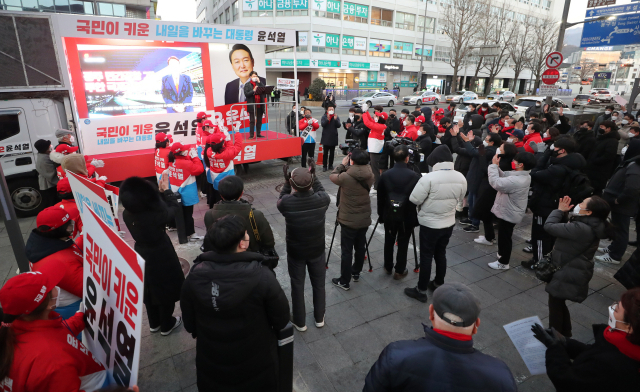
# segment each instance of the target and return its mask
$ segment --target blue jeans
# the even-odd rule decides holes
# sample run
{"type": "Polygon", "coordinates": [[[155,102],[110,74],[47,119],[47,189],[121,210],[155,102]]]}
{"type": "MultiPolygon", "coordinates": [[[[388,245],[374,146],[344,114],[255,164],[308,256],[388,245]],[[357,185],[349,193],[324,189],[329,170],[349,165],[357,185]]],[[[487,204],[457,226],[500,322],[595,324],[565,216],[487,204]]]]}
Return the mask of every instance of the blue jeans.
{"type": "Polygon", "coordinates": [[[468,209],[468,216],[474,226],[479,227],[480,221],[479,219],[472,217],[474,205],[477,197],[478,196],[474,193],[469,192],[468,197],[467,195],[468,209]]]}

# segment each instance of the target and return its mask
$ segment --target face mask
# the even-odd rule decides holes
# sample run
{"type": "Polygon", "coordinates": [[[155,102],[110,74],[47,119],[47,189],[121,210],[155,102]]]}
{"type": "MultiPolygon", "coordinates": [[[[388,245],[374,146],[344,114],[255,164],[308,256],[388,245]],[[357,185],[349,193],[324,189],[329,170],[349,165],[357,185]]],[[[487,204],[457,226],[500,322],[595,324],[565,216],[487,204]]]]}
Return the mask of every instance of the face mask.
{"type": "Polygon", "coordinates": [[[509,143],[514,143],[514,139],[512,138],[508,138],[507,141],[509,143]]]}
{"type": "Polygon", "coordinates": [[[75,138],[74,136],[70,136],[69,142],[72,144],[76,143],[75,142],[75,138]]]}
{"type": "Polygon", "coordinates": [[[601,128],[599,128],[598,131],[599,134],[603,134],[605,133],[605,129],[601,128]]]}
{"type": "Polygon", "coordinates": [[[606,116],[607,115],[611,114],[611,111],[607,110],[608,111],[605,111],[606,116]]]}
{"type": "Polygon", "coordinates": [[[549,136],[548,132],[544,134],[543,137],[544,138],[548,138],[549,136]]]}
{"type": "Polygon", "coordinates": [[[526,130],[525,131],[525,135],[531,134],[530,133],[528,129],[526,130]]]}
{"type": "Polygon", "coordinates": [[[400,118],[404,118],[406,115],[407,114],[403,113],[400,115],[400,118]]]}
{"type": "Polygon", "coordinates": [[[300,113],[303,114],[304,114],[304,110],[300,110],[300,113]]]}
{"type": "Polygon", "coordinates": [[[618,118],[618,116],[611,116],[611,120],[616,121],[618,118]]]}
{"type": "Polygon", "coordinates": [[[629,138],[635,138],[637,135],[635,133],[631,132],[628,133],[629,138]]]}
{"type": "Polygon", "coordinates": [[[407,121],[403,121],[403,125],[406,127],[408,124],[408,122],[407,121]]]}
{"type": "Polygon", "coordinates": [[[483,144],[486,148],[487,147],[489,146],[489,142],[488,142],[485,140],[484,139],[483,144]]]}
{"type": "Polygon", "coordinates": [[[585,131],[589,129],[586,127],[580,127],[579,130],[581,131],[585,131]]]}
{"type": "Polygon", "coordinates": [[[252,78],[252,79],[254,82],[258,82],[260,80],[257,78],[252,78]]]}
{"type": "Polygon", "coordinates": [[[620,122],[624,125],[628,124],[630,122],[627,120],[623,120],[620,122]]]}
{"type": "Polygon", "coordinates": [[[354,114],[350,114],[349,117],[352,121],[355,117],[355,115],[354,114]]]}
{"type": "Polygon", "coordinates": [[[334,111],[328,111],[329,116],[330,115],[333,115],[334,113],[334,111]]]}
{"type": "Polygon", "coordinates": [[[628,324],[627,322],[616,320],[615,315],[615,310],[612,304],[608,309],[609,314],[608,325],[611,329],[621,331],[627,333],[629,333],[627,331],[617,328],[616,327],[616,322],[619,322],[624,324],[628,324]]]}
{"type": "Polygon", "coordinates": [[[621,151],[622,155],[626,155],[625,154],[628,148],[628,146],[624,146],[626,147],[623,147],[621,151]]]}
{"type": "Polygon", "coordinates": [[[512,170],[516,170],[517,168],[517,163],[514,161],[512,161],[511,164],[512,170]]]}
{"type": "Polygon", "coordinates": [[[540,107],[542,105],[540,103],[536,103],[536,107],[540,107]]]}
{"type": "Polygon", "coordinates": [[[394,114],[389,114],[390,119],[391,118],[395,118],[397,116],[394,114]]]}
{"type": "Polygon", "coordinates": [[[468,106],[467,109],[468,111],[472,111],[474,109],[470,106],[468,106]]]}
{"type": "Polygon", "coordinates": [[[559,153],[557,150],[552,150],[551,152],[551,156],[553,157],[557,157],[559,153]]]}
{"type": "Polygon", "coordinates": [[[419,135],[417,136],[421,136],[425,134],[425,132],[419,130],[417,133],[419,135]]]}
{"type": "Polygon", "coordinates": [[[312,117],[311,114],[306,114],[305,117],[306,118],[308,119],[312,117]]]}
{"type": "Polygon", "coordinates": [[[576,215],[580,215],[581,208],[579,204],[575,206],[573,210],[573,214],[576,215]]]}

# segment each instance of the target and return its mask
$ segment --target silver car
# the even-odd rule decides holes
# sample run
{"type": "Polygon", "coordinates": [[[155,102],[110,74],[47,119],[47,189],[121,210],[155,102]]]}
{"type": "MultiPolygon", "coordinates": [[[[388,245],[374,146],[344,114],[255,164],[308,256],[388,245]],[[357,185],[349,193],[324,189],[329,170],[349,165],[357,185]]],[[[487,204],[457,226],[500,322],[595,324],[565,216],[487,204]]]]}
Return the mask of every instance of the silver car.
{"type": "Polygon", "coordinates": [[[514,102],[516,97],[516,94],[510,91],[502,90],[497,90],[489,95],[488,94],[486,98],[492,100],[506,101],[510,102],[514,102]]]}
{"type": "Polygon", "coordinates": [[[387,92],[370,92],[358,97],[352,98],[352,105],[356,106],[360,106],[366,103],[370,107],[378,105],[387,106],[393,106],[397,101],[397,96],[391,94],[387,92]]]}
{"type": "Polygon", "coordinates": [[[593,97],[587,94],[578,94],[573,100],[571,106],[573,108],[590,104],[591,101],[593,97]]]}

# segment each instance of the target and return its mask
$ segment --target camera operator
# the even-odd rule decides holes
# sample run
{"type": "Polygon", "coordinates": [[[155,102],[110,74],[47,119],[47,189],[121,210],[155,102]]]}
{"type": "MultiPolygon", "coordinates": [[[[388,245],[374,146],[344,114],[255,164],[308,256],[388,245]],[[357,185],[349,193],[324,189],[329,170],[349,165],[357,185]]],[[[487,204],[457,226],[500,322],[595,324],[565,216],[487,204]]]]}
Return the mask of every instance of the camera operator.
{"type": "Polygon", "coordinates": [[[366,152],[359,149],[354,149],[350,156],[345,157],[342,162],[330,175],[330,181],[339,186],[340,198],[337,220],[341,227],[341,277],[332,279],[334,285],[345,290],[349,290],[352,276],[354,282],[358,282],[364,261],[366,244],[366,233],[371,221],[371,200],[369,196],[369,190],[375,180],[372,171],[372,167],[368,165],[369,158],[366,152]],[[352,253],[355,249],[355,259],[352,266],[352,253]]]}
{"type": "Polygon", "coordinates": [[[384,248],[384,270],[390,276],[394,266],[393,261],[394,245],[397,241],[398,249],[393,279],[398,280],[404,278],[408,272],[406,268],[408,247],[410,238],[415,226],[418,226],[416,206],[409,201],[409,197],[415,186],[420,179],[420,175],[407,167],[410,158],[409,149],[406,145],[399,145],[394,148],[392,157],[396,163],[392,168],[381,175],[379,187],[377,210],[379,222],[384,224],[385,233],[384,248]]]}
{"type": "Polygon", "coordinates": [[[400,122],[396,116],[396,109],[389,109],[389,117],[386,122],[387,127],[384,132],[384,143],[383,151],[380,156],[379,169],[383,172],[391,167],[393,167],[394,163],[392,155],[393,149],[386,144],[393,139],[394,135],[400,133],[400,122]],[[391,163],[388,161],[391,160],[391,163]]]}
{"type": "MultiPolygon", "coordinates": [[[[226,215],[235,215],[240,217],[244,223],[246,231],[249,234],[250,240],[248,251],[260,253],[264,255],[277,256],[275,252],[275,242],[271,227],[261,211],[254,209],[251,204],[241,198],[244,192],[244,184],[242,179],[237,176],[229,176],[222,179],[218,186],[218,190],[222,199],[206,212],[204,218],[205,226],[208,232],[216,221],[226,215]]],[[[209,237],[205,236],[203,243],[204,251],[212,251],[213,247],[209,240],[209,237]]],[[[277,266],[277,257],[269,261],[268,266],[272,269],[277,266]]]]}
{"type": "Polygon", "coordinates": [[[432,136],[425,128],[425,123],[418,131],[418,137],[415,141],[419,147],[414,153],[414,165],[420,173],[429,173],[429,167],[427,163],[427,159],[431,152],[433,147],[433,143],[432,136]]]}
{"type": "Polygon", "coordinates": [[[352,127],[348,128],[351,132],[352,139],[359,140],[360,149],[367,150],[367,141],[369,137],[370,129],[364,124],[363,117],[363,109],[359,108],[356,108],[354,114],[354,121],[352,127]]]}

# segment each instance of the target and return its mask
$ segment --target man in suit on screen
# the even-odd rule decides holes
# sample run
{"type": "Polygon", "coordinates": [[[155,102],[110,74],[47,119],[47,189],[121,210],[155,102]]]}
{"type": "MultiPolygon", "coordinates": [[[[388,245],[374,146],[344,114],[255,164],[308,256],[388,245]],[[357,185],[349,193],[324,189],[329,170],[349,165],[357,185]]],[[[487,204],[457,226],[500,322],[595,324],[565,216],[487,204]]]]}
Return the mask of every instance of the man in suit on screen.
{"type": "Polygon", "coordinates": [[[166,104],[173,104],[173,106],[166,108],[167,113],[193,112],[193,105],[187,105],[192,103],[194,91],[190,76],[180,73],[180,60],[174,56],[170,56],[167,61],[170,74],[162,77],[162,96],[166,104]]]}

